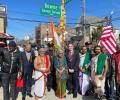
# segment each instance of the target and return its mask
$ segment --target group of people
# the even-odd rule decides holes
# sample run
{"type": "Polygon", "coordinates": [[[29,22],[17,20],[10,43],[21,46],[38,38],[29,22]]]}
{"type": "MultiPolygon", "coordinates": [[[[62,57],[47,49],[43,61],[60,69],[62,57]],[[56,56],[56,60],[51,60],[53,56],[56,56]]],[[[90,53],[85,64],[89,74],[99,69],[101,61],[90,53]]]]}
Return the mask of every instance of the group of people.
{"type": "Polygon", "coordinates": [[[7,48],[0,48],[1,64],[2,82],[3,90],[3,94],[4,100],[10,100],[11,97],[13,99],[11,100],[15,100],[17,99],[16,90],[16,85],[17,77],[21,75],[23,79],[24,83],[24,85],[22,91],[22,100],[25,100],[27,95],[30,97],[33,97],[31,93],[31,89],[33,84],[34,84],[34,90],[35,100],[39,100],[39,98],[42,98],[46,93],[46,87],[49,93],[50,92],[52,88],[55,92],[55,94],[58,98],[63,99],[61,98],[66,98],[66,94],[70,95],[73,94],[73,98],[76,98],[79,92],[82,96],[86,95],[90,95],[91,93],[95,95],[95,98],[100,99],[106,98],[109,100],[116,100],[115,97],[117,96],[119,100],[120,97],[120,45],[118,45],[116,53],[112,55],[108,54],[108,53],[105,48],[99,47],[101,46],[96,46],[93,48],[91,47],[91,43],[87,42],[81,49],[75,49],[74,44],[71,42],[66,46],[64,50],[62,49],[55,51],[53,45],[48,45],[49,48],[47,49],[43,46],[42,46],[37,50],[37,54],[36,55],[36,50],[32,50],[32,48],[30,44],[25,45],[24,49],[25,50],[21,52],[17,47],[16,43],[13,41],[11,41],[8,46],[7,48]],[[34,71],[34,82],[32,79],[33,73],[34,71]],[[11,88],[9,91],[9,83],[11,88]],[[66,90],[68,90],[68,93],[66,93],[66,90]]]}

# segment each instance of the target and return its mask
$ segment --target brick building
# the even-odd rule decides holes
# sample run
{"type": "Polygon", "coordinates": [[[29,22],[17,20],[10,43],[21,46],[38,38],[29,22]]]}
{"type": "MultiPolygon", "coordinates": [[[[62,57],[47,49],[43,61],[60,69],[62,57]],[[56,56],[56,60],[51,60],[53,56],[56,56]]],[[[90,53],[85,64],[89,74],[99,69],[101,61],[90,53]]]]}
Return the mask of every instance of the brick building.
{"type": "MultiPolygon", "coordinates": [[[[35,38],[36,36],[36,42],[38,45],[47,43],[48,42],[52,41],[52,37],[51,32],[52,34],[51,28],[49,24],[45,24],[43,23],[37,26],[35,31],[37,32],[35,32],[36,34],[35,38]]],[[[68,40],[66,41],[70,40],[70,39],[75,33],[75,29],[72,28],[68,26],[67,25],[66,30],[64,38],[65,36],[65,40],[68,40]]],[[[59,25],[57,28],[57,32],[61,31],[59,29],[59,25]]]]}
{"type": "Polygon", "coordinates": [[[6,6],[5,6],[1,4],[0,5],[0,46],[4,46],[7,45],[7,40],[13,40],[14,38],[14,37],[6,33],[7,23],[7,17],[6,6]]]}

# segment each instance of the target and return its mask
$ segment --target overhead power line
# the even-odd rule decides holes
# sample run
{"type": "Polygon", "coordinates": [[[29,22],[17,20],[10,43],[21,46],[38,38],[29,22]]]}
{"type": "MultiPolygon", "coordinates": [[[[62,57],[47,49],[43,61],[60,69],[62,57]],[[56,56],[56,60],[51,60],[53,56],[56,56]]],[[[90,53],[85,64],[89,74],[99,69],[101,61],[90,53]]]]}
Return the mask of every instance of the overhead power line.
{"type": "MultiPolygon", "coordinates": [[[[38,20],[28,19],[18,18],[12,17],[8,17],[9,20],[22,21],[26,22],[24,21],[28,22],[41,23],[51,23],[48,21],[44,21],[38,20]]],[[[69,24],[78,24],[76,23],[66,23],[69,24]]],[[[53,23],[59,24],[59,22],[55,22],[53,23]]]]}
{"type": "MultiPolygon", "coordinates": [[[[21,21],[26,22],[24,21],[28,22],[41,23],[51,23],[49,21],[45,21],[41,20],[43,21],[39,20],[29,19],[18,18],[12,17],[8,17],[9,20],[21,21]]],[[[84,25],[92,25],[105,22],[105,20],[103,20],[101,21],[87,24],[84,25]]],[[[113,18],[112,21],[120,20],[120,17],[116,17],[118,18],[113,18]]],[[[74,23],[70,22],[72,23],[67,23],[68,25],[72,24],[70,25],[80,24],[82,23],[74,23]]],[[[59,22],[55,22],[53,23],[59,24],[59,22]]]]}
{"type": "Polygon", "coordinates": [[[21,21],[33,22],[42,23],[48,23],[50,22],[37,20],[28,19],[16,18],[12,17],[8,17],[8,19],[12,20],[21,21]]]}

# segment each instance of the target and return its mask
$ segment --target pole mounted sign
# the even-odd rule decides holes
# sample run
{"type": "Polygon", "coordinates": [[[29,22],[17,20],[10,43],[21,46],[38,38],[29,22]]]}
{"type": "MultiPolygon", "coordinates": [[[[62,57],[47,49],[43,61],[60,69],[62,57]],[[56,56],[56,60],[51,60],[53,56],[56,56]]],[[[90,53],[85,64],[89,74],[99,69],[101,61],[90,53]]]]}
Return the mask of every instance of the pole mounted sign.
{"type": "Polygon", "coordinates": [[[65,5],[66,4],[70,2],[71,1],[73,0],[64,0],[65,5]]]}
{"type": "Polygon", "coordinates": [[[41,14],[53,16],[57,16],[60,17],[61,15],[61,6],[54,4],[49,3],[45,3],[44,8],[41,9],[41,14]]]}
{"type": "MultiPolygon", "coordinates": [[[[45,3],[44,8],[41,9],[41,14],[46,15],[54,16],[61,17],[62,13],[61,6],[56,4],[49,3],[45,3]]],[[[64,0],[65,5],[66,4],[70,2],[71,1],[73,0],[64,0]]]]}

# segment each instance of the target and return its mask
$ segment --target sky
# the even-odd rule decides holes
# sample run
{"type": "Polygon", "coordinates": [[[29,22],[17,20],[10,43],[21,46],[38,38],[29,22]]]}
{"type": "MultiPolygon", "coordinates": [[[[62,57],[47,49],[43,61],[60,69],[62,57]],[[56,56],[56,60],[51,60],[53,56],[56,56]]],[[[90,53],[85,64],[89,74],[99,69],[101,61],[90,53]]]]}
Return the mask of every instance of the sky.
{"type": "MultiPolygon", "coordinates": [[[[50,3],[61,5],[61,0],[0,0],[0,4],[6,5],[7,7],[7,20],[8,24],[7,29],[7,33],[12,35],[18,38],[19,39],[24,39],[25,35],[29,35],[34,36],[35,32],[35,28],[41,23],[39,22],[35,22],[19,21],[13,20],[10,18],[14,18],[25,19],[34,20],[44,22],[49,22],[50,20],[49,16],[45,16],[40,14],[40,10],[44,7],[45,2],[50,3]]],[[[112,11],[114,12],[113,17],[114,18],[119,18],[120,16],[120,0],[86,0],[86,16],[93,16],[100,17],[104,17],[110,14],[111,10],[112,11]]],[[[72,1],[67,4],[66,3],[66,8],[67,22],[68,24],[66,25],[70,25],[72,27],[74,27],[79,20],[82,13],[82,0],[72,0],[72,1]]],[[[113,26],[119,29],[120,29],[120,22],[119,20],[115,20],[114,22],[113,20],[113,26]]],[[[59,23],[59,18],[55,17],[53,17],[53,21],[59,23]]]]}

